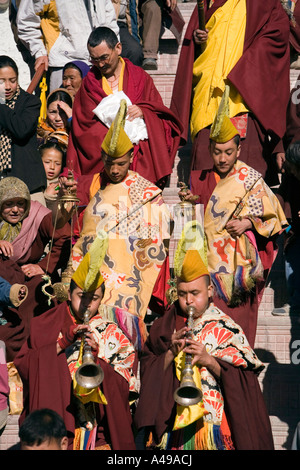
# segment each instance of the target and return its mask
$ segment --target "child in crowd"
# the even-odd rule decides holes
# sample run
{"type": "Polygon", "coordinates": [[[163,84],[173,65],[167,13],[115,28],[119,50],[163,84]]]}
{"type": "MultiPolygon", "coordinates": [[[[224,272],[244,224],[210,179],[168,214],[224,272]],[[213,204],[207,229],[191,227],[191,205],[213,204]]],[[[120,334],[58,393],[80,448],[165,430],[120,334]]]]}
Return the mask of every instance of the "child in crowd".
{"type": "Polygon", "coordinates": [[[51,211],[53,204],[57,198],[59,187],[59,182],[58,178],[62,171],[65,165],[65,153],[62,147],[54,140],[50,139],[43,144],[39,148],[47,179],[47,187],[44,193],[45,201],[46,201],[46,205],[51,211]]]}

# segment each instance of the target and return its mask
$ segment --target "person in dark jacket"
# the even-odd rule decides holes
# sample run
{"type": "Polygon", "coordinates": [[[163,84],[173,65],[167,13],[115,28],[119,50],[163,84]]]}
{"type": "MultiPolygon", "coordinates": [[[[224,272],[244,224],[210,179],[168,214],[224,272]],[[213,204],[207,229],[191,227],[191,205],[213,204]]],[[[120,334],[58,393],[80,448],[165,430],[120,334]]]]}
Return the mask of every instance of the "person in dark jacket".
{"type": "Polygon", "coordinates": [[[0,178],[11,176],[17,177],[26,183],[33,198],[37,199],[37,194],[41,192],[47,186],[44,168],[38,150],[38,146],[36,134],[40,109],[40,100],[34,95],[29,94],[20,88],[18,81],[18,69],[16,64],[9,56],[1,55],[0,58],[0,178]]]}

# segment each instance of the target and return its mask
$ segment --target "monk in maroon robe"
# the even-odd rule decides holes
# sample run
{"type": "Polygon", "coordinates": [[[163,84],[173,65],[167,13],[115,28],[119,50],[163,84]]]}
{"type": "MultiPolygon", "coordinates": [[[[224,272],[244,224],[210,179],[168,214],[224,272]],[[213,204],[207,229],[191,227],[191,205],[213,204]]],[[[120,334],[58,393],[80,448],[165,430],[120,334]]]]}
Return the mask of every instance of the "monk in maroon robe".
{"type": "MultiPolygon", "coordinates": [[[[212,291],[208,271],[197,250],[186,250],[180,272],[176,266],[176,278],[178,299],[164,315],[155,321],[151,327],[141,358],[141,389],[135,417],[135,423],[138,430],[137,447],[141,447],[143,432],[147,440],[147,446],[160,447],[164,450],[232,450],[273,450],[273,440],[270,422],[257,377],[263,366],[249,346],[240,327],[211,303],[210,299],[212,291]],[[196,403],[186,400],[180,408],[176,406],[174,393],[184,379],[184,374],[179,357],[184,352],[192,355],[191,363],[195,385],[202,390],[201,406],[195,411],[196,403]],[[192,322],[187,318],[190,307],[194,309],[192,322]],[[205,408],[210,408],[207,416],[202,414],[205,408]],[[243,365],[243,357],[247,357],[248,363],[243,365]],[[190,328],[190,337],[186,331],[190,328]],[[194,406],[194,415],[191,410],[194,406]]],[[[189,398],[196,396],[190,392],[189,398]]]]}
{"type": "MultiPolygon", "coordinates": [[[[161,97],[151,77],[141,68],[133,64],[127,59],[123,59],[125,64],[122,90],[131,101],[132,105],[136,105],[141,111],[147,128],[148,138],[134,145],[134,158],[130,169],[137,172],[146,179],[162,187],[164,186],[168,177],[172,172],[174,160],[179,143],[182,130],[182,126],[177,116],[164,105],[161,97]]],[[[105,69],[101,69],[96,61],[94,65],[83,81],[82,85],[76,96],[74,103],[72,121],[72,129],[70,135],[67,156],[67,166],[80,175],[100,172],[103,168],[101,157],[101,145],[108,129],[104,123],[97,118],[93,111],[107,94],[103,84],[105,69]]],[[[107,46],[106,48],[111,55],[120,55],[119,42],[113,49],[107,46]]],[[[98,49],[100,45],[88,49],[93,51],[98,49]]],[[[101,47],[105,40],[100,43],[101,47]]]]}
{"type": "MultiPolygon", "coordinates": [[[[56,342],[60,331],[66,332],[72,323],[71,317],[68,313],[67,303],[63,303],[31,321],[30,342],[25,343],[14,362],[21,376],[24,386],[24,409],[20,418],[21,423],[31,411],[45,407],[52,409],[57,412],[63,417],[68,433],[70,448],[72,450],[75,428],[75,411],[74,404],[70,405],[72,385],[72,381],[65,354],[56,354],[56,342]]],[[[131,450],[135,448],[132,436],[131,419],[128,403],[128,385],[125,379],[114,371],[111,365],[99,359],[101,367],[104,371],[103,392],[110,405],[99,404],[99,418],[104,422],[107,418],[110,431],[110,440],[114,450],[131,450]]],[[[98,441],[104,440],[102,427],[98,432],[98,441]]]]}
{"type": "MultiPolygon", "coordinates": [[[[290,61],[289,46],[290,25],[288,17],[279,0],[246,0],[247,15],[243,54],[227,76],[229,84],[233,85],[240,94],[249,109],[246,136],[243,142],[240,159],[261,173],[268,185],[277,183],[277,167],[275,163],[275,154],[283,151],[281,140],[285,132],[286,125],[285,118],[290,93],[289,76],[290,61]]],[[[191,17],[183,43],[173,90],[173,94],[170,109],[181,117],[184,127],[182,144],[186,143],[188,139],[190,112],[190,107],[192,96],[193,63],[198,53],[193,38],[193,33],[199,26],[196,7],[191,17]]],[[[209,128],[204,128],[197,134],[193,143],[191,168],[195,170],[211,168],[211,162],[208,149],[209,128]]],[[[211,7],[207,7],[208,1],[205,1],[205,24],[209,20],[214,12],[226,2],[226,0],[216,0],[211,7]]]]}
{"type": "MultiPolygon", "coordinates": [[[[24,407],[21,420],[34,410],[42,408],[49,408],[61,415],[64,420],[68,433],[70,449],[79,450],[107,449],[118,450],[134,450],[135,446],[131,426],[131,417],[129,405],[129,391],[136,395],[136,380],[132,371],[135,355],[133,346],[113,322],[105,322],[98,312],[103,295],[104,280],[99,270],[90,272],[94,267],[88,255],[79,266],[73,275],[69,291],[69,300],[33,319],[31,323],[29,338],[15,359],[14,363],[19,372],[24,385],[24,407]],[[87,345],[90,349],[94,364],[100,364],[102,377],[100,381],[96,381],[90,386],[80,381],[76,374],[79,364],[86,364],[85,356],[87,345]],[[84,332],[84,354],[81,356],[82,336],[84,332]],[[82,439],[87,440],[88,444],[81,445],[82,439]]],[[[105,253],[101,250],[99,265],[102,263],[105,253]]]]}

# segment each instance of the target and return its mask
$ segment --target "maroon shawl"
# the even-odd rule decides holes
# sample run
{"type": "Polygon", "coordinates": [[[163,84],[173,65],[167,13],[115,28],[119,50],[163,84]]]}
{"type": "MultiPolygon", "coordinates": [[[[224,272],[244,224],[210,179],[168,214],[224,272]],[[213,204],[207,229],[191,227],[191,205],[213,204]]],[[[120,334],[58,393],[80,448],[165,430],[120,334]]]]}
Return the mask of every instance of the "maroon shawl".
{"type": "MultiPolygon", "coordinates": [[[[56,342],[60,331],[65,332],[71,324],[72,320],[68,312],[66,303],[63,303],[31,321],[30,336],[15,359],[14,363],[20,374],[24,387],[24,409],[20,419],[20,423],[33,410],[45,407],[52,409],[61,415],[67,428],[69,439],[69,446],[71,450],[75,431],[74,410],[70,404],[72,391],[71,378],[68,367],[66,357],[64,353],[57,355],[56,348],[56,342]]],[[[135,446],[131,426],[131,417],[128,404],[129,387],[125,379],[115,372],[110,365],[101,360],[100,364],[104,372],[103,391],[109,405],[99,405],[101,415],[105,414],[107,421],[113,450],[134,450],[135,446]]]]}
{"type": "MultiPolygon", "coordinates": [[[[151,77],[141,68],[125,59],[125,67],[123,89],[124,93],[130,98],[131,102],[142,109],[148,133],[148,139],[139,143],[134,148],[134,159],[131,169],[153,183],[157,183],[165,179],[172,171],[174,160],[179,143],[182,126],[178,118],[164,105],[161,97],[155,86],[151,77]]],[[[72,128],[70,135],[67,156],[67,166],[82,175],[100,172],[103,168],[101,157],[101,145],[108,129],[96,116],[92,111],[106,95],[101,85],[101,75],[97,68],[93,67],[84,79],[81,87],[76,96],[73,107],[72,128]]]]}

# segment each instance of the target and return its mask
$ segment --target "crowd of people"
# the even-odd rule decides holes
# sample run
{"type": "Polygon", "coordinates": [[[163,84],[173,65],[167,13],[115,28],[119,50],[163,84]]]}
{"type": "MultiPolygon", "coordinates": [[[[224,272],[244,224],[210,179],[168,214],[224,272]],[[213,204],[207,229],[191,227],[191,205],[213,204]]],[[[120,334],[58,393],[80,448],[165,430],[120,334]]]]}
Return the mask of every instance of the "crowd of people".
{"type": "Polygon", "coordinates": [[[297,51],[297,15],[300,3],[276,0],[205,0],[202,9],[196,5],[182,39],[183,22],[175,0],[131,2],[115,0],[37,1],[10,1],[10,19],[17,45],[33,76],[42,68],[48,84],[44,115],[38,89],[29,94],[20,87],[18,65],[11,57],[0,54],[0,435],[5,429],[8,413],[19,414],[20,442],[10,450],[274,450],[271,424],[258,379],[264,365],[254,351],[259,307],[270,270],[278,252],[278,236],[283,235],[290,312],[299,314],[299,208],[298,187],[300,176],[300,112],[294,90],[290,91],[291,51],[297,51]],[[181,48],[170,107],[166,106],[149,72],[156,69],[162,24],[174,30],[181,48]],[[180,217],[164,201],[163,189],[168,187],[177,152],[188,142],[192,142],[189,180],[178,188],[180,217]],[[169,250],[175,227],[181,234],[172,258],[169,250]],[[146,319],[151,312],[155,318],[151,324],[146,319]]]}

